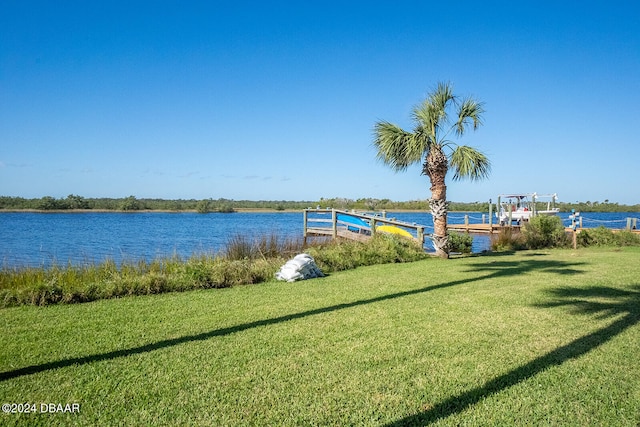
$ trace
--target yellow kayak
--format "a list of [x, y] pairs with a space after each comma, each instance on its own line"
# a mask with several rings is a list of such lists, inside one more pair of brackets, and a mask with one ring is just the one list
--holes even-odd
[[407, 231], [401, 228], [395, 226], [387, 225], [377, 226], [376, 231], [386, 232], [387, 233], [399, 235], [404, 237], [413, 238], [413, 236]]

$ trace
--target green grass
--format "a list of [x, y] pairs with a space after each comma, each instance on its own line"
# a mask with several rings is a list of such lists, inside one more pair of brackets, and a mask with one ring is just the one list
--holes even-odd
[[73, 305], [21, 306], [0, 309], [0, 403], [80, 403], [80, 414], [0, 414], [0, 425], [429, 425], [595, 425], [636, 426], [640, 423], [640, 365], [637, 358], [640, 347], [640, 247], [533, 251], [446, 260], [432, 259], [412, 263], [379, 265], [333, 273], [325, 278], [293, 283], [269, 282], [261, 285], [120, 298]]

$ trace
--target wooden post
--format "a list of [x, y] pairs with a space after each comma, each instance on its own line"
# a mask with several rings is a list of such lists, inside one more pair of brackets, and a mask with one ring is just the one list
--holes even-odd
[[332, 209], [332, 236], [334, 240], [337, 238], [337, 216], [336, 209]]
[[577, 231], [574, 227], [572, 239], [573, 241], [573, 248], [574, 250], [577, 249]]
[[627, 230], [631, 230], [631, 223], [632, 218], [628, 217], [630, 218], [627, 218], [627, 223], [626, 228]]
[[637, 228], [637, 218], [632, 218], [632, 230], [636, 230]]
[[469, 226], [469, 218], [468, 214], [465, 214], [464, 218], [465, 224], [466, 229], [468, 230]]
[[371, 232], [372, 238], [375, 234], [376, 230], [376, 219], [374, 215], [371, 219]]
[[489, 227], [491, 231], [492, 227], [492, 221], [493, 215], [492, 211], [493, 209], [493, 205], [490, 199], [489, 206]]
[[305, 247], [307, 243], [307, 239], [308, 219], [308, 210], [304, 208], [303, 213], [303, 244]]
[[537, 214], [536, 194], [534, 192], [534, 195], [532, 197], [532, 216], [536, 216]]

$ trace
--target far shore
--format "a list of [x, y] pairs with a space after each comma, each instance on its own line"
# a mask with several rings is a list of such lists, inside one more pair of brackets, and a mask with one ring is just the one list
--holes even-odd
[[[41, 213], [45, 214], [50, 213], [129, 213], [133, 214], [138, 213], [198, 213], [197, 210], [190, 209], [180, 210], [154, 210], [150, 209], [130, 210], [95, 209], [60, 209], [50, 210], [28, 209], [1, 209], [0, 213]], [[291, 213], [302, 212], [303, 209], [281, 209], [259, 208], [235, 208], [232, 212], [211, 211], [203, 214], [212, 213]], [[387, 212], [417, 213], [429, 212], [426, 210], [391, 209], [393, 210], [384, 210]], [[472, 212], [470, 211], [448, 211], [451, 212]], [[355, 210], [361, 212], [366, 212], [362, 210]]]

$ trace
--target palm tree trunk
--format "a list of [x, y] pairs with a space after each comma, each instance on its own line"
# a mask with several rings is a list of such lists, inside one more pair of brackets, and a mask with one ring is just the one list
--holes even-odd
[[440, 147], [433, 146], [427, 155], [425, 163], [423, 167], [423, 173], [429, 176], [431, 184], [431, 189], [432, 196], [429, 202], [434, 224], [434, 230], [433, 239], [436, 255], [443, 258], [448, 258], [449, 254], [447, 230], [447, 217], [448, 205], [446, 197], [446, 187], [445, 180], [448, 168], [448, 162], [446, 156], [442, 151]]
[[449, 254], [447, 230], [447, 224], [446, 201], [442, 199], [431, 199], [430, 201], [434, 226], [434, 230], [433, 239], [436, 255], [442, 258], [448, 258]]

